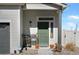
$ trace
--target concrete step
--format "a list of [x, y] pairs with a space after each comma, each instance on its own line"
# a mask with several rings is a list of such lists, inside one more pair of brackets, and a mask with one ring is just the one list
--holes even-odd
[[53, 53], [50, 48], [43, 47], [39, 49], [38, 50], [38, 55], [52, 55]]

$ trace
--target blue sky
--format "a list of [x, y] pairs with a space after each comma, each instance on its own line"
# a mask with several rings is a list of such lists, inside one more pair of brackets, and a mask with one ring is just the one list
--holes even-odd
[[67, 30], [74, 30], [76, 28], [76, 24], [77, 24], [77, 28], [79, 31], [79, 23], [78, 25], [79, 21], [79, 3], [70, 3], [66, 6], [68, 7], [63, 11], [62, 18], [62, 29]]

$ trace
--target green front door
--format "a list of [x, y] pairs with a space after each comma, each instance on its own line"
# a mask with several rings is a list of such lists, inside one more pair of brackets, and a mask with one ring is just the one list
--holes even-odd
[[47, 22], [38, 22], [38, 33], [39, 39], [39, 43], [41, 47], [45, 47], [48, 46], [49, 42], [49, 29], [48, 31], [49, 23]]

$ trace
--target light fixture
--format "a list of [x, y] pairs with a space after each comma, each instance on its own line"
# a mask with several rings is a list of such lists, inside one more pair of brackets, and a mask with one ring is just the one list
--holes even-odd
[[31, 27], [32, 22], [33, 21], [29, 21]]

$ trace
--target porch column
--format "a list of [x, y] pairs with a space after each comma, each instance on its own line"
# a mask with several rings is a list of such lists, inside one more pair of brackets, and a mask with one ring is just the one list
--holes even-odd
[[58, 11], [59, 15], [58, 13], [59, 22], [58, 31], [58, 42], [59, 48], [63, 48], [61, 47], [62, 45], [62, 41], [61, 43], [62, 39], [62, 32], [61, 34], [62, 30], [62, 10], [60, 10]]

